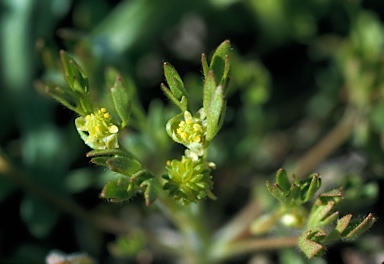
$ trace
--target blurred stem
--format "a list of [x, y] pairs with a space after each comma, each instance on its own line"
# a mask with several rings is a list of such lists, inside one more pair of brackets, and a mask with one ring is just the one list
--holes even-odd
[[27, 191], [44, 200], [52, 204], [64, 212], [97, 227], [98, 229], [117, 234], [126, 233], [130, 232], [129, 228], [116, 219], [106, 215], [96, 214], [89, 212], [73, 200], [68, 197], [63, 197], [39, 184], [33, 181], [31, 177], [29, 177], [18, 170], [12, 164], [4, 151], [0, 147], [0, 175], [14, 182]]
[[204, 217], [201, 203], [197, 203], [186, 205], [182, 205], [165, 195], [163, 197], [159, 197], [157, 203], [160, 208], [177, 227], [184, 237], [185, 245], [184, 250], [181, 250], [177, 253], [180, 253], [184, 259], [184, 263], [197, 263], [201, 264], [210, 263], [207, 258], [207, 254], [210, 243], [210, 235], [208, 231], [208, 227]]
[[220, 248], [220, 251], [214, 252], [213, 259], [216, 263], [232, 257], [243, 254], [248, 253], [253, 253], [268, 250], [280, 249], [288, 247], [295, 247], [297, 244], [297, 237], [290, 237], [282, 238], [276, 237], [278, 238], [263, 238], [251, 239], [236, 241], [227, 244]]
[[348, 107], [342, 118], [318, 143], [304, 154], [298, 161], [294, 169], [292, 170], [298, 178], [303, 178], [317, 168], [321, 162], [322, 162], [335, 150], [340, 147], [343, 143], [347, 141], [351, 135], [353, 131], [353, 127], [355, 123], [357, 114], [356, 111], [352, 110], [352, 109]]
[[222, 244], [227, 243], [236, 239], [248, 230], [249, 226], [254, 219], [260, 214], [260, 207], [258, 199], [252, 199], [237, 215], [219, 230], [216, 233], [214, 238], [217, 243]]

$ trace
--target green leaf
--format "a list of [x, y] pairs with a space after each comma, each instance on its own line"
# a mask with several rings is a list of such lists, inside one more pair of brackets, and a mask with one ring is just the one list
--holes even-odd
[[349, 223], [347, 228], [342, 233], [343, 237], [351, 239], [353, 239], [359, 236], [363, 233], [367, 231], [377, 220], [371, 213], [367, 216], [368, 217], [356, 219], [352, 221]]
[[209, 71], [209, 68], [206, 55], [203, 53], [201, 57], [201, 60], [203, 72], [204, 78], [208, 78], [207, 77]]
[[118, 156], [127, 157], [131, 157], [133, 156], [129, 153], [125, 151], [118, 149], [94, 149], [96, 150], [89, 151], [86, 155], [86, 157], [90, 157], [105, 156]]
[[142, 182], [140, 186], [140, 187], [145, 188], [144, 194], [145, 202], [147, 206], [151, 205], [157, 198], [162, 190], [160, 181], [155, 177], [153, 177], [149, 179]]
[[112, 180], [107, 183], [102, 190], [101, 194], [100, 195], [101, 198], [109, 199], [110, 202], [122, 202], [130, 199], [138, 190], [138, 188], [127, 178], [122, 177], [115, 180]]
[[90, 161], [95, 164], [101, 166], [108, 166], [107, 162], [110, 157], [102, 156], [98, 157], [93, 157]]
[[334, 189], [328, 192], [320, 194], [318, 198], [315, 202], [316, 205], [322, 205], [326, 204], [330, 201], [332, 201], [336, 204], [340, 202], [343, 196], [343, 187], [338, 188], [340, 189]]
[[277, 199], [281, 202], [283, 202], [285, 201], [287, 197], [284, 191], [280, 186], [275, 183], [272, 186], [268, 180], [266, 183], [266, 184], [268, 191]]
[[209, 107], [210, 109], [211, 100], [215, 91], [217, 87], [213, 71], [209, 71], [204, 81], [203, 90], [203, 107], [205, 110], [207, 115], [210, 110]]
[[276, 174], [276, 182], [280, 187], [283, 191], [289, 191], [291, 187], [291, 184], [288, 178], [288, 176], [285, 170], [281, 168], [281, 169], [278, 170]]
[[216, 88], [214, 93], [213, 93], [209, 107], [206, 111], [207, 119], [207, 126], [206, 139], [208, 142], [212, 140], [219, 130], [220, 129], [224, 119], [224, 113], [226, 108], [225, 105], [225, 101], [223, 92], [223, 88], [221, 85]]
[[371, 213], [366, 218], [360, 218], [352, 220], [352, 214], [348, 214], [339, 219], [335, 227], [326, 238], [326, 242], [331, 242], [336, 241], [340, 239], [355, 239], [363, 233], [367, 231], [377, 220]]
[[302, 201], [305, 202], [311, 200], [317, 191], [321, 186], [321, 179], [319, 174], [317, 173], [315, 173], [309, 176], [311, 177], [300, 186], [300, 187], [302, 195]]
[[90, 92], [89, 91], [89, 86], [87, 77], [84, 71], [76, 62], [72, 57], [65, 52], [66, 51], [61, 50], [60, 53], [61, 60], [63, 64], [68, 84], [73, 90], [78, 92], [82, 94]]
[[170, 88], [170, 90], [175, 97], [180, 101], [183, 96], [188, 97], [186, 91], [184, 87], [184, 84], [181, 78], [178, 73], [174, 68], [173, 66], [166, 62], [164, 62], [163, 66], [164, 72], [168, 85]]
[[345, 231], [349, 224], [352, 218], [352, 214], [348, 214], [339, 219], [335, 228], [336, 232], [337, 230], [339, 234], [341, 234]]
[[338, 212], [331, 213], [336, 203], [333, 201], [328, 201], [327, 203], [319, 205], [313, 205], [313, 207], [308, 218], [307, 226], [311, 228], [325, 226], [331, 223], [336, 220], [338, 216]]
[[229, 59], [229, 54], [231, 50], [230, 42], [231, 41], [227, 40], [223, 42], [222, 42], [215, 51], [212, 57], [212, 60], [210, 65], [210, 69], [213, 70], [216, 80], [219, 84], [221, 84], [225, 85], [225, 80], [227, 79], [229, 71], [230, 66]]
[[141, 164], [136, 160], [130, 158], [119, 156], [115, 157], [113, 157], [109, 158], [106, 162], [108, 166], [109, 166], [111, 170], [127, 176], [131, 176], [141, 170]]
[[290, 189], [288, 193], [286, 194], [287, 196], [286, 200], [282, 202], [286, 205], [290, 206], [294, 205], [293, 206], [301, 204], [302, 202], [300, 198], [301, 197], [300, 186], [295, 184], [292, 184]]
[[300, 236], [298, 240], [298, 245], [301, 250], [307, 257], [309, 259], [320, 256], [323, 252], [324, 252], [325, 248], [323, 244], [319, 243], [326, 235], [326, 234], [325, 230], [320, 228], [320, 229], [313, 230], [315, 231], [310, 230], [303, 232]]
[[167, 96], [170, 101], [180, 108], [181, 111], [187, 111], [187, 102], [186, 97], [182, 97], [180, 102], [175, 95], [169, 90], [167, 86], [166, 86], [162, 83], [160, 86], [165, 95]]
[[130, 80], [127, 84], [123, 83], [123, 80], [120, 74], [119, 74], [115, 71], [111, 69], [110, 68], [108, 75], [110, 76], [115, 74], [115, 78], [113, 86], [111, 88], [111, 94], [115, 109], [120, 119], [121, 127], [125, 127], [128, 123], [131, 111], [131, 100], [132, 94], [131, 96], [130, 89], [125, 85], [128, 85], [134, 88], [134, 84]]

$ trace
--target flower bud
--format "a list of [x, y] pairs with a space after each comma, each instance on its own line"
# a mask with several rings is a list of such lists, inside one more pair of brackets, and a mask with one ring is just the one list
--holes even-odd
[[164, 176], [166, 182], [163, 188], [169, 190], [170, 195], [176, 200], [179, 200], [181, 203], [186, 204], [193, 202], [196, 202], [201, 199], [206, 197], [209, 193], [213, 185], [210, 174], [210, 170], [208, 166], [200, 160], [196, 161], [190, 158], [183, 156], [181, 161], [177, 160], [168, 161], [166, 167], [168, 174]]

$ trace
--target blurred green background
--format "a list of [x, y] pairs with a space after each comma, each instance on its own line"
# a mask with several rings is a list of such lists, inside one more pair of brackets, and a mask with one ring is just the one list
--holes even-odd
[[[112, 65], [135, 82], [138, 96], [148, 120], [133, 119], [132, 125], [123, 135], [122, 142], [152, 170], [161, 173], [166, 160], [180, 155], [180, 148], [172, 145], [165, 132], [165, 122], [175, 111], [162, 94], [159, 85], [163, 82], [162, 63], [167, 60], [178, 70], [191, 94], [199, 95], [201, 82], [200, 55], [204, 52], [209, 55], [225, 38], [231, 40], [233, 50], [228, 109], [225, 123], [210, 151], [210, 159], [218, 165], [213, 174], [218, 201], [208, 201], [210, 225], [214, 229], [226, 222], [253, 197], [260, 200], [261, 207], [267, 209], [270, 203], [264, 196], [265, 183], [279, 167], [283, 167], [301, 177], [317, 170], [323, 177], [323, 185], [328, 189], [344, 185], [346, 200], [339, 209], [344, 213], [365, 214], [372, 211], [379, 219], [371, 231], [355, 243], [349, 242], [332, 246], [319, 263], [381, 263], [384, 259], [383, 192], [384, 162], [384, 27], [384, 2], [380, 0], [202, 0], [198, 1], [152, 0], [0, 0], [0, 144], [0, 263], [8, 260], [40, 264], [51, 250], [56, 249], [66, 253], [86, 252], [102, 263], [169, 263], [165, 255], [146, 249], [141, 233], [133, 231], [127, 241], [114, 239], [131, 227], [151, 225], [168, 226], [155, 208], [145, 208], [141, 197], [124, 204], [109, 204], [97, 197], [110, 172], [91, 165], [85, 155], [88, 150], [76, 133], [73, 122], [75, 115], [42, 93], [40, 83], [64, 83], [57, 68], [59, 50], [63, 49], [76, 57], [87, 72], [96, 98], [102, 100], [105, 90], [102, 77], [105, 67]], [[243, 256], [228, 263], [248, 263], [261, 259], [267, 263], [299, 261], [300, 255], [295, 249], [291, 251], [270, 252]]]

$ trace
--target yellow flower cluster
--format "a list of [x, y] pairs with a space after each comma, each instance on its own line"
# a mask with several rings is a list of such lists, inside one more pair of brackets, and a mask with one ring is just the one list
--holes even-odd
[[117, 133], [119, 132], [119, 128], [115, 125], [112, 122], [110, 114], [107, 112], [106, 108], [102, 108], [93, 113], [88, 115], [84, 117], [80, 117], [76, 119], [76, 126], [81, 136], [87, 145], [94, 149], [101, 149], [118, 148]]
[[186, 111], [185, 110], [184, 115], [185, 121], [181, 121], [176, 131], [176, 132], [181, 138], [183, 140], [186, 142], [192, 143], [199, 143], [203, 140], [204, 132], [203, 128], [202, 128], [201, 124], [200, 124], [194, 120], [190, 112]]

